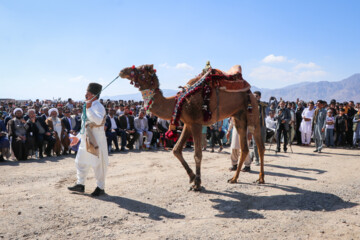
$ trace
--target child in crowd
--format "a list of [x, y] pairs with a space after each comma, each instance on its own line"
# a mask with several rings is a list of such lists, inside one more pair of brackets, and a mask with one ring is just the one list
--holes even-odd
[[333, 116], [333, 112], [330, 108], [327, 112], [327, 116], [325, 121], [326, 125], [325, 130], [325, 143], [327, 147], [334, 147], [334, 127], [335, 119]]

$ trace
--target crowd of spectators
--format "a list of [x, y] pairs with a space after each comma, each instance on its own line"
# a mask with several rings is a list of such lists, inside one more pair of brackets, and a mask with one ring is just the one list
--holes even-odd
[[[24, 160], [30, 157], [39, 158], [72, 154], [77, 152], [76, 146], [71, 145], [71, 137], [77, 135], [81, 131], [82, 125], [81, 116], [84, 102], [69, 99], [65, 101], [45, 100], [41, 101], [37, 99], [36, 101], [26, 101], [0, 100], [0, 161], [11, 158], [19, 160]], [[323, 141], [327, 147], [342, 147], [355, 148], [359, 147], [360, 129], [359, 119], [360, 103], [355, 105], [353, 101], [340, 103], [335, 100], [329, 102], [318, 100], [315, 106], [313, 101], [306, 102], [298, 100], [294, 102], [277, 101], [276, 97], [271, 97], [269, 102], [260, 102], [261, 92], [254, 92], [255, 96], [258, 100], [261, 111], [260, 118], [262, 126], [262, 133], [264, 141], [277, 141], [276, 151], [279, 152], [282, 142], [286, 153], [288, 144], [295, 143], [302, 146], [310, 146], [312, 138], [316, 147], [315, 152], [321, 152]], [[127, 101], [113, 101], [100, 99], [107, 112], [106, 121], [104, 126], [107, 139], [109, 153], [134, 150], [168, 149], [173, 147], [182, 130], [182, 125], [178, 126], [176, 130], [169, 131], [169, 120], [160, 119], [143, 109], [143, 102]], [[230, 119], [225, 119], [210, 126], [203, 126], [203, 151], [210, 147], [212, 153], [218, 143], [220, 152], [230, 141], [228, 130]], [[185, 146], [191, 148], [192, 142], [191, 137]], [[251, 158], [256, 157], [258, 162], [257, 151], [253, 151]]]

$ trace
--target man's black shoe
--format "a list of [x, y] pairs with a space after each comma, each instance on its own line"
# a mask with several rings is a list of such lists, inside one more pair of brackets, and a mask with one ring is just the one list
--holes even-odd
[[228, 169], [231, 171], [236, 171], [237, 169], [237, 164], [235, 165], [231, 165], [233, 166]]
[[126, 151], [125, 147], [123, 147], [125, 146], [121, 147], [121, 151], [123, 152]]
[[312, 152], [318, 152], [318, 149], [317, 149]]
[[246, 166], [240, 171], [245, 172], [250, 172], [251, 171], [250, 166]]
[[78, 192], [84, 192], [85, 188], [85, 186], [81, 184], [77, 184], [71, 187], [68, 187], [68, 190]]
[[284, 153], [287, 153], [287, 149], [284, 149]]
[[101, 189], [98, 187], [95, 188], [97, 189], [93, 190], [95, 191], [91, 193], [91, 196], [100, 196], [105, 194], [105, 191]]
[[280, 149], [276, 149], [278, 150], [275, 150], [275, 154], [276, 153], [280, 152]]

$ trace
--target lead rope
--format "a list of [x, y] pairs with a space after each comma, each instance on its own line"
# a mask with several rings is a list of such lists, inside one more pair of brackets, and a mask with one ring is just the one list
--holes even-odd
[[[86, 101], [83, 106], [83, 111], [82, 118], [81, 116], [82, 122], [81, 127], [80, 134], [84, 134], [85, 130], [85, 123], [87, 119], [86, 110]], [[118, 76], [114, 79], [106, 86], [96, 95], [89, 101], [91, 101], [98, 96], [109, 86], [116, 80], [120, 77]]]

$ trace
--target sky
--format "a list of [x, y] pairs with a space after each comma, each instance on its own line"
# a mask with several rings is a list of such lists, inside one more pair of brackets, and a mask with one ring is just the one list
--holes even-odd
[[[162, 89], [175, 89], [200, 73], [209, 59], [213, 68], [227, 70], [238, 64], [242, 65], [243, 76], [250, 84], [260, 88], [274, 89], [306, 81], [339, 81], [360, 72], [360, 1], [303, 0], [299, 1], [277, 0], [227, 0], [217, 1], [213, 0], [165, 1], [105, 0], [101, 1], [81, 0], [57, 0], [49, 1], [31, 0], [0, 0], [0, 98], [31, 99], [66, 99], [70, 97], [77, 100], [83, 100], [88, 82], [97, 82], [105, 86], [117, 76], [121, 69], [135, 65], [154, 64]], [[126, 80], [119, 78], [101, 94], [108, 96], [135, 93], [139, 91]]]

